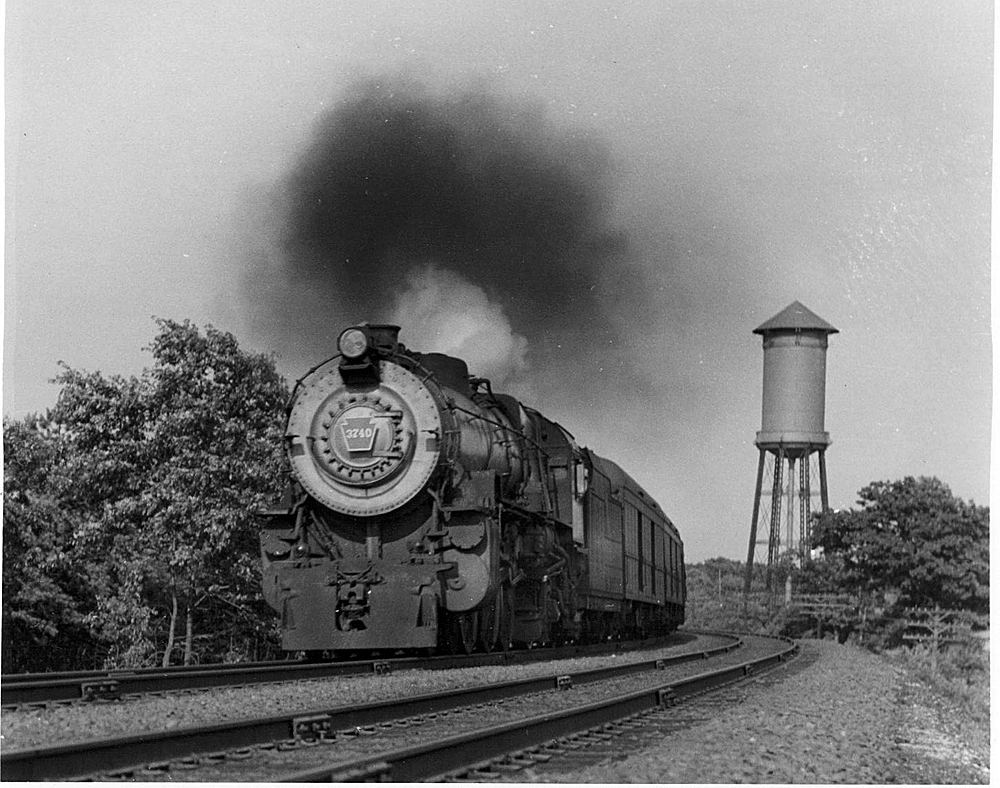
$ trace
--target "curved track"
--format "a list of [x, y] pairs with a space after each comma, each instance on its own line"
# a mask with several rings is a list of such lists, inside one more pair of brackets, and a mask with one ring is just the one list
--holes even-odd
[[658, 683], [609, 699], [588, 702], [514, 721], [488, 726], [482, 729], [385, 751], [362, 760], [284, 773], [276, 777], [281, 782], [428, 781], [454, 780], [482, 782], [499, 780], [504, 774], [536, 764], [592, 743], [601, 743], [638, 725], [642, 726], [645, 715], [666, 710], [688, 698], [706, 693], [748, 678], [793, 657], [799, 648], [791, 641], [759, 638], [773, 642], [771, 648], [757, 646], [754, 654], [736, 664], [714, 668], [681, 679]]
[[[421, 741], [429, 763], [437, 763], [438, 775], [475, 764], [505, 740], [507, 750], [521, 747], [574, 726], [590, 727], [602, 715], [623, 715], [621, 700], [638, 706], [668, 704], [690, 692], [702, 691], [708, 682], [747, 675], [753, 661], [784, 659], [791, 648], [787, 643], [747, 659], [737, 656], [742, 650], [733, 643], [710, 652], [688, 652], [675, 658], [482, 686], [345, 708], [305, 710], [301, 713], [81, 744], [2, 754], [4, 779], [75, 779], [87, 776], [122, 776], [140, 779], [185, 779], [184, 769], [199, 766], [189, 774], [200, 780], [224, 779], [235, 768], [235, 779], [257, 779], [263, 769], [273, 779], [285, 776], [295, 780], [330, 779], [303, 771], [301, 756], [288, 749], [335, 762], [326, 769], [335, 781], [347, 780], [345, 757], [352, 768], [381, 769], [401, 752], [405, 769], [380, 773], [395, 780], [424, 779], [414, 763], [414, 740]], [[473, 759], [461, 763], [443, 756], [430, 745], [455, 738], [454, 725], [464, 732], [484, 723], [499, 708], [527, 695], [522, 707], [506, 709], [508, 720], [477, 732], [461, 734], [459, 750]], [[390, 741], [373, 766], [360, 756], [371, 752], [369, 735], [398, 728], [408, 745], [394, 748]], [[710, 658], [726, 662], [720, 673], [678, 667], [693, 660], [708, 666]], [[254, 756], [262, 748], [277, 758], [287, 754], [298, 759], [285, 767], [270, 763], [271, 756]], [[537, 721], [539, 704], [546, 709], [569, 704], [571, 709], [542, 715], [547, 721]], [[601, 693], [605, 684], [603, 701], [577, 704], [587, 692]], [[438, 724], [456, 712], [451, 734]], [[670, 679], [671, 671], [686, 670], [685, 678]], [[378, 778], [379, 774], [352, 772], [353, 777]], [[413, 725], [421, 726], [417, 735], [406, 730]], [[445, 750], [458, 744], [440, 744]], [[553, 691], [578, 688], [572, 693]], [[341, 746], [314, 748], [318, 744]]]
[[668, 643], [679, 635], [659, 639], [501, 652], [425, 657], [396, 657], [335, 662], [279, 661], [232, 665], [156, 668], [114, 671], [81, 671], [65, 673], [8, 675], [0, 676], [0, 707], [10, 709], [26, 705], [118, 699], [133, 695], [195, 690], [256, 684], [329, 678], [339, 676], [389, 673], [395, 670], [410, 669], [444, 670], [459, 667], [514, 664], [533, 661], [595, 655], [647, 648]]

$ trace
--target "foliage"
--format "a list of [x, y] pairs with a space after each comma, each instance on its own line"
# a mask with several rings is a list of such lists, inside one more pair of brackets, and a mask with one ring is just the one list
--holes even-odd
[[848, 575], [845, 566], [845, 559], [841, 554], [831, 553], [815, 559], [803, 562], [800, 568], [795, 573], [795, 593], [815, 595], [824, 594], [841, 594], [850, 593], [853, 589], [844, 582]]
[[[56, 380], [62, 387], [50, 417], [60, 431], [60, 453], [51, 470], [48, 487], [73, 526], [56, 541], [77, 567], [86, 567], [91, 593], [90, 606], [82, 614], [83, 623], [108, 646], [110, 664], [129, 666], [169, 661], [183, 629], [184, 662], [259, 652], [257, 641], [271, 637], [270, 617], [264, 614], [259, 592], [257, 531], [252, 512], [280, 493], [285, 469], [281, 447], [282, 413], [288, 390], [268, 357], [241, 351], [233, 335], [208, 327], [204, 334], [187, 321], [157, 320], [159, 331], [150, 346], [154, 364], [139, 377], [124, 378], [74, 370], [66, 366]], [[5, 473], [27, 461], [27, 450], [19, 447], [13, 460], [8, 453]], [[34, 539], [40, 524], [22, 523], [21, 528]]]
[[980, 640], [952, 645], [935, 654], [927, 643], [910, 648], [893, 650], [887, 656], [902, 665], [921, 681], [933, 687], [939, 692], [961, 704], [962, 708], [971, 719], [988, 722], [990, 717], [990, 697], [989, 652]]
[[[981, 706], [988, 675], [988, 657], [979, 645], [970, 645], [970, 621], [981, 627], [983, 614], [988, 613], [988, 543], [989, 509], [955, 499], [948, 487], [936, 479], [908, 477], [900, 482], [876, 482], [859, 492], [861, 510], [823, 514], [814, 525], [814, 545], [823, 549], [818, 558], [801, 562], [784, 555], [771, 570], [771, 592], [756, 592], [743, 599], [744, 564], [721, 558], [686, 567], [688, 582], [688, 626], [693, 628], [784, 634], [795, 637], [831, 633], [842, 641], [863, 634], [863, 644], [878, 651], [898, 648], [920, 617], [913, 608], [937, 608], [924, 614], [935, 620], [945, 615], [959, 624], [947, 637], [951, 643], [939, 655], [930, 645], [920, 644], [894, 652], [912, 668], [924, 670], [926, 679], [955, 697]], [[782, 605], [787, 577], [791, 577], [794, 606]], [[766, 568], [754, 565], [754, 588], [763, 588]], [[961, 611], [954, 615], [941, 608]]]
[[[686, 628], [693, 629], [766, 633], [775, 631], [775, 617], [772, 611], [773, 601], [771, 594], [753, 594], [747, 599], [744, 595], [744, 563], [720, 557], [698, 564], [688, 564], [685, 568], [687, 583]], [[761, 568], [755, 566], [755, 572], [761, 572]]]
[[709, 623], [718, 621], [720, 611], [726, 610], [742, 591], [742, 571], [740, 563], [723, 557], [706, 561], [702, 564], [686, 565], [685, 570], [687, 589], [686, 622], [690, 628], [711, 628]]
[[[989, 509], [959, 500], [937, 479], [907, 477], [901, 481], [872, 483], [859, 493], [862, 510], [820, 515], [814, 527], [815, 546], [824, 548], [819, 558], [800, 562], [784, 555], [771, 570], [771, 590], [743, 596], [744, 563], [723, 558], [685, 567], [688, 584], [687, 628], [738, 631], [799, 637], [827, 633], [843, 641], [863, 633], [863, 644], [898, 661], [917, 678], [961, 704], [972, 719], [989, 719], [989, 654], [971, 635], [970, 621], [980, 628], [988, 608], [988, 541]], [[941, 638], [948, 643], [939, 651], [935, 640], [914, 643], [903, 638], [922, 619], [914, 607], [936, 608], [923, 614], [933, 622], [943, 617], [958, 624]], [[753, 588], [764, 588], [766, 568], [755, 565]], [[794, 606], [784, 606], [785, 580], [791, 577]], [[938, 608], [958, 610], [954, 615]]]
[[826, 572], [828, 579], [840, 577], [840, 590], [869, 595], [881, 595], [888, 591], [898, 594], [898, 605], [910, 607], [943, 607], [985, 613], [989, 605], [989, 572], [988, 561], [989, 509], [955, 498], [947, 486], [935, 478], [906, 478], [901, 481], [872, 483], [859, 492], [860, 510], [825, 513], [818, 518], [813, 530], [814, 546], [823, 547], [824, 559], [812, 568], [814, 581], [820, 582], [819, 572]]
[[88, 616], [93, 607], [94, 593], [86, 566], [79, 561], [74, 546], [75, 517], [63, 508], [54, 478], [64, 448], [61, 436], [42, 420], [32, 416], [17, 422], [4, 419], [3, 570], [3, 666], [5, 672], [25, 671], [43, 665], [56, 669], [91, 666], [98, 657], [98, 642], [88, 623]]

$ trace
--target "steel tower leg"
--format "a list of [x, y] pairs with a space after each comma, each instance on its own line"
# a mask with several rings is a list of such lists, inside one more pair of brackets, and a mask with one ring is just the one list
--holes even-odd
[[810, 510], [810, 455], [808, 452], [800, 464], [799, 492], [800, 504], [800, 526], [799, 549], [801, 558], [805, 560], [808, 554], [808, 543], [811, 535]]
[[827, 482], [827, 475], [825, 459], [825, 449], [820, 449], [818, 453], [819, 457], [821, 503], [823, 513], [829, 511], [828, 489]]
[[795, 513], [794, 509], [795, 489], [795, 469], [796, 459], [793, 454], [788, 459], [786, 534], [785, 544], [787, 549], [792, 549], [796, 544], [795, 533], [794, 529], [795, 525]]
[[755, 553], [758, 523], [762, 490], [762, 485], [766, 453], [766, 449], [760, 449], [752, 519], [744, 581], [744, 606], [751, 589], [753, 564]]
[[784, 446], [779, 445], [778, 454], [774, 466], [774, 478], [772, 488], [772, 495], [771, 518], [768, 547], [768, 562], [765, 586], [766, 590], [770, 591], [772, 587], [772, 578], [773, 566], [779, 551], [781, 541], [780, 528], [782, 481], [784, 458]]

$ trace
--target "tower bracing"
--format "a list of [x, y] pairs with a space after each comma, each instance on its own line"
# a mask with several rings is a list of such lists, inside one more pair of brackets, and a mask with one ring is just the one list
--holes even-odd
[[[766, 565], [765, 588], [771, 591], [774, 566], [783, 555], [790, 555], [799, 562], [808, 561], [813, 513], [829, 509], [825, 469], [825, 447], [800, 448], [779, 446], [775, 449], [760, 448], [759, 452], [758, 479], [755, 495], [747, 564]], [[748, 572], [744, 582], [749, 584], [751, 576]]]

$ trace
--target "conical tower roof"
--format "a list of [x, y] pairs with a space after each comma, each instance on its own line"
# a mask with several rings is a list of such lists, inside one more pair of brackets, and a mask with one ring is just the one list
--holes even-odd
[[777, 331], [788, 330], [808, 330], [824, 332], [830, 334], [840, 331], [822, 319], [798, 301], [793, 301], [789, 306], [754, 330], [754, 334], [764, 334]]

